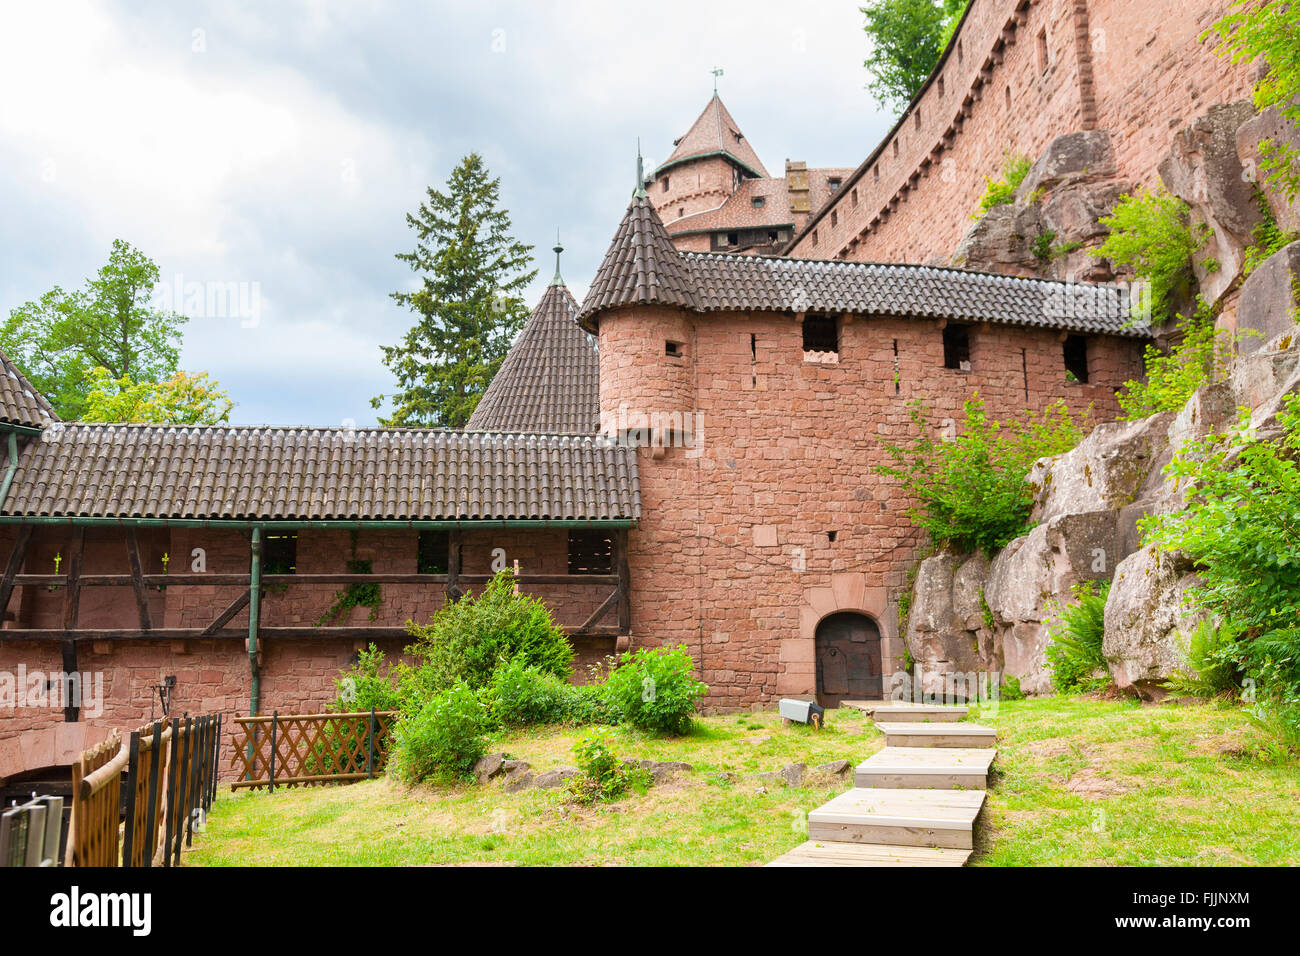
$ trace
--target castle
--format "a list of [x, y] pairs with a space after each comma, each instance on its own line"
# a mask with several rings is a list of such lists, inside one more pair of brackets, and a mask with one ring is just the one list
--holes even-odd
[[[685, 643], [709, 687], [708, 707], [733, 710], [805, 693], [828, 703], [877, 693], [905, 661], [896, 604], [920, 545], [903, 488], [874, 470], [888, 460], [883, 443], [912, 435], [907, 402], [921, 400], [939, 417], [960, 421], [963, 402], [978, 390], [992, 417], [1009, 418], [1058, 400], [1101, 421], [1117, 415], [1116, 389], [1138, 375], [1151, 330], [1133, 322], [1127, 288], [939, 266], [970, 226], [965, 214], [1007, 146], [1048, 158], [1032, 176], [1066, 196], [1078, 181], [1057, 175], [1052, 142], [1107, 130], [1115, 174], [1148, 183], [1155, 144], [1201, 105], [1248, 90], [1249, 71], [1212, 60], [1195, 38], [1228, 4], [1081, 0], [974, 0], [936, 72], [871, 157], [854, 171], [787, 166], [785, 179], [772, 179], [716, 95], [669, 159], [637, 187], [582, 304], [557, 273], [464, 430], [145, 426], [62, 422], [6, 358], [0, 380], [0, 430], [9, 442], [0, 500], [1, 671], [103, 674], [104, 694], [96, 713], [76, 701], [27, 699], [0, 721], [0, 777], [56, 764], [103, 730], [147, 719], [165, 694], [174, 712], [315, 711], [333, 700], [335, 675], [367, 642], [400, 654], [408, 618], [422, 619], [504, 567], [517, 567], [520, 587], [548, 601], [585, 664], [632, 647]], [[380, 585], [380, 606], [330, 611], [335, 593], [356, 582]]]

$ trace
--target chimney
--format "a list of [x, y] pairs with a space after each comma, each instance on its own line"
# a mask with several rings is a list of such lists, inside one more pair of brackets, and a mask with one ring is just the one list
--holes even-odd
[[795, 231], [801, 229], [808, 220], [810, 212], [810, 190], [806, 162], [787, 160], [785, 164], [785, 176], [790, 208], [793, 217]]

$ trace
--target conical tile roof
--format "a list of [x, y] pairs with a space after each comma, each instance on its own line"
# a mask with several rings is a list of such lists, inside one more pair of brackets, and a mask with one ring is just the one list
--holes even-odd
[[48, 400], [28, 382], [22, 373], [4, 353], [0, 351], [0, 422], [18, 426], [38, 427], [50, 421], [57, 421], [58, 417]]
[[666, 162], [661, 165], [656, 172], [690, 159], [722, 154], [744, 167], [757, 176], [765, 178], [769, 176], [762, 163], [726, 107], [716, 93], [685, 135], [677, 141], [674, 151]]
[[595, 312], [633, 305], [657, 304], [692, 309], [699, 309], [693, 280], [689, 271], [646, 195], [640, 189], [631, 202], [585, 298], [578, 315], [579, 321], [591, 331], [586, 319]]
[[550, 285], [512, 346], [464, 430], [515, 433], [591, 435], [599, 430], [598, 358], [595, 340], [576, 323], [578, 304], [563, 283]]

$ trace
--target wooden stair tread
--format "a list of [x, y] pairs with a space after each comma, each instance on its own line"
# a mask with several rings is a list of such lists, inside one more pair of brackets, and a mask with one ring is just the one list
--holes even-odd
[[765, 865], [778, 867], [797, 866], [894, 866], [959, 867], [965, 864], [970, 854], [971, 850], [809, 840]]
[[918, 827], [939, 830], [970, 830], [984, 802], [985, 790], [937, 790], [854, 788], [809, 813], [809, 823], [862, 824], [877, 827], [893, 826]]
[[947, 705], [904, 700], [888, 700], [868, 699], [866, 700], [841, 700], [840, 706], [859, 710], [869, 714], [878, 709], [885, 708], [915, 710], [960, 710], [965, 711], [969, 709], [964, 705]]
[[941, 707], [919, 706], [900, 707], [892, 705], [880, 705], [871, 712], [871, 718], [877, 722], [936, 722], [949, 723], [962, 720], [970, 714], [968, 708], [959, 706]]
[[952, 748], [973, 747], [992, 747], [996, 740], [996, 733], [992, 728], [966, 723], [920, 721], [922, 722], [881, 722], [876, 725], [885, 736], [887, 746]]
[[997, 752], [995, 748], [936, 748], [887, 746], [858, 765], [855, 770], [878, 772], [896, 770], [911, 773], [936, 773], [974, 772], [986, 774]]

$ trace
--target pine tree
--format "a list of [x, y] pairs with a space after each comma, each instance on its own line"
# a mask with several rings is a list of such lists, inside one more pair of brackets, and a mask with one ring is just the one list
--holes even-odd
[[[498, 207], [500, 179], [492, 179], [479, 154], [471, 153], [456, 167], [442, 192], [430, 187], [417, 215], [406, 216], [418, 239], [414, 251], [396, 255], [421, 277], [421, 288], [414, 292], [395, 292], [391, 297], [417, 314], [418, 320], [398, 345], [382, 347], [384, 362], [398, 379], [398, 391], [392, 396], [392, 415], [379, 421], [386, 426], [462, 427], [466, 423], [528, 315], [521, 293], [538, 273], [530, 269], [532, 248], [511, 238], [509, 213]], [[380, 408], [384, 395], [372, 399], [372, 407]]]

